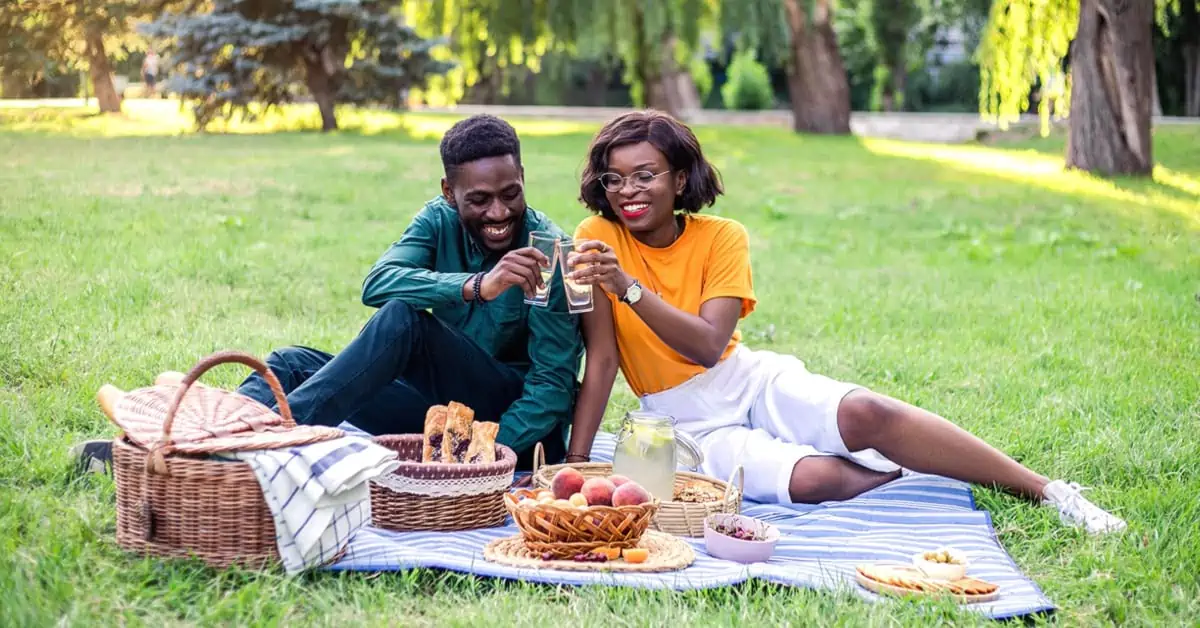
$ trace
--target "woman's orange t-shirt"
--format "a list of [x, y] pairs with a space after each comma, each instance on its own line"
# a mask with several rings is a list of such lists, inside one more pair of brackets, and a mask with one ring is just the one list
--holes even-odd
[[[629, 231], [619, 224], [597, 216], [586, 219], [576, 228], [575, 241], [600, 240], [612, 247], [623, 270], [641, 283], [643, 290], [653, 292], [669, 304], [693, 315], [698, 315], [701, 305], [708, 300], [719, 297], [734, 297], [742, 300], [740, 319], [751, 313], [756, 304], [752, 283], [748, 233], [740, 223], [726, 218], [704, 215], [686, 215], [684, 230], [675, 242], [664, 248], [649, 247], [636, 240]], [[641, 396], [670, 389], [705, 371], [705, 367], [686, 358], [660, 340], [632, 308], [618, 300], [619, 295], [607, 295], [612, 303], [613, 319], [621, 371], [636, 395]], [[725, 360], [740, 341], [741, 332], [736, 329], [720, 359]]]

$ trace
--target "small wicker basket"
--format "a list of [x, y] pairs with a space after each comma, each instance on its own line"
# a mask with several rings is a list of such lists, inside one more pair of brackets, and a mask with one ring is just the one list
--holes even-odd
[[[675, 492], [691, 483], [707, 484], [721, 492], [722, 498], [716, 501], [702, 502], [661, 501], [656, 513], [650, 524], [650, 529], [680, 536], [700, 538], [704, 536], [704, 521], [709, 515], [721, 513], [738, 514], [741, 506], [744, 483], [744, 470], [740, 465], [734, 469], [729, 481], [724, 482], [702, 474], [677, 470], [675, 477]], [[560, 470], [568, 466], [579, 470], [585, 478], [606, 477], [613, 474], [612, 463], [582, 463], [547, 465], [539, 443], [535, 448], [533, 482], [534, 488], [550, 488], [553, 477]]]
[[454, 531], [504, 526], [506, 511], [503, 497], [512, 485], [517, 457], [511, 448], [496, 444], [496, 462], [483, 464], [422, 463], [423, 435], [419, 434], [380, 435], [373, 439], [376, 443], [397, 452], [401, 463], [393, 473], [371, 481], [370, 487], [373, 525], [395, 531]]
[[[296, 427], [279, 381], [267, 366], [252, 356], [237, 352], [220, 352], [202, 359], [185, 375], [167, 410], [162, 425], [162, 438], [149, 449], [134, 443], [123, 433], [113, 442], [113, 465], [116, 488], [117, 542], [124, 550], [159, 557], [197, 558], [211, 566], [221, 568], [236, 564], [252, 568], [268, 567], [280, 563], [273, 519], [253, 470], [247, 463], [206, 458], [198, 451], [204, 443], [192, 443], [195, 454], [178, 453], [172, 438], [172, 427], [186, 395], [189, 412], [213, 418], [243, 410], [248, 403], [258, 405], [250, 412], [270, 412], [255, 401], [236, 393], [200, 386], [188, 393], [191, 386], [203, 373], [223, 363], [240, 363], [251, 367], [265, 378], [275, 396], [284, 429]], [[133, 398], [161, 395], [163, 390], [145, 389], [131, 392], [130, 405], [138, 406]], [[322, 440], [340, 432], [311, 431], [312, 440]]]
[[590, 506], [583, 508], [572, 506], [561, 506], [551, 503], [519, 503], [522, 498], [536, 496], [536, 490], [521, 489], [504, 495], [504, 502], [517, 525], [527, 548], [538, 555], [548, 555], [552, 558], [567, 558], [603, 547], [634, 548], [648, 527], [659, 507], [658, 500], [641, 505], [611, 506]]

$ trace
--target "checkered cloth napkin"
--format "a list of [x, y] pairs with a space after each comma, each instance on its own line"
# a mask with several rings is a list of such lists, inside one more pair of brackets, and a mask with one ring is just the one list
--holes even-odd
[[399, 465], [396, 453], [363, 437], [347, 436], [314, 444], [265, 450], [231, 452], [220, 457], [244, 461], [254, 469], [275, 523], [277, 544], [286, 573], [293, 574], [325, 564], [337, 557], [356, 531], [371, 523], [369, 480], [391, 472]]

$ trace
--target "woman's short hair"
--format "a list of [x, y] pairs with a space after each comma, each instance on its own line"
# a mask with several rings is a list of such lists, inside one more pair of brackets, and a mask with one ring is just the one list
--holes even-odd
[[699, 211], [705, 205], [711, 206], [723, 191], [719, 173], [704, 157], [700, 144], [689, 127], [663, 112], [649, 110], [626, 113], [608, 122], [593, 139], [588, 152], [587, 162], [581, 178], [580, 201], [593, 212], [613, 221], [619, 220], [609, 204], [599, 177], [608, 171], [608, 156], [613, 148], [644, 142], [650, 143], [665, 156], [671, 169], [686, 171], [686, 181], [683, 191], [675, 198], [675, 209], [691, 213]]

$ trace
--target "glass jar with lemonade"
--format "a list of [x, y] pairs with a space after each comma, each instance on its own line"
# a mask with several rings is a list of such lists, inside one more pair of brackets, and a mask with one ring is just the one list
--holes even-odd
[[613, 462], [613, 473], [627, 477], [636, 482], [661, 501], [671, 501], [674, 496], [675, 474], [678, 464], [692, 466], [699, 463], [698, 448], [683, 434], [675, 431], [673, 418], [667, 415], [641, 411], [634, 411], [626, 414], [617, 441]]

